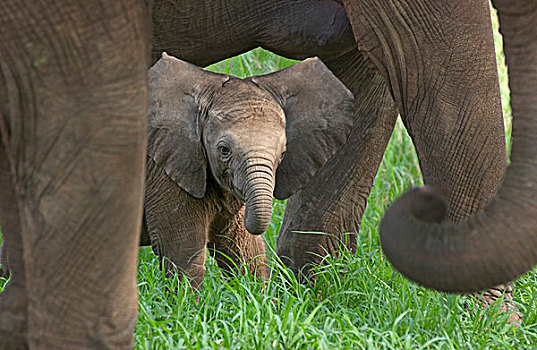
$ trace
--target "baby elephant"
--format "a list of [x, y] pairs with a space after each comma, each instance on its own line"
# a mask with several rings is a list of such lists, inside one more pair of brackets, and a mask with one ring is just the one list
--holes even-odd
[[167, 257], [173, 264], [165, 262], [166, 273], [174, 272], [173, 265], [192, 278], [193, 285], [198, 286], [204, 276], [206, 249], [214, 250], [219, 265], [226, 270], [234, 269], [244, 259], [259, 276], [267, 276], [267, 269], [263, 264], [266, 250], [260, 234], [266, 230], [271, 220], [273, 195], [284, 200], [306, 185], [308, 181], [345, 141], [352, 127], [353, 96], [319, 59], [313, 58], [274, 73], [242, 79], [227, 75], [213, 73], [165, 54], [149, 71], [150, 103], [148, 122], [148, 150], [142, 243], [150, 244], [160, 258]]

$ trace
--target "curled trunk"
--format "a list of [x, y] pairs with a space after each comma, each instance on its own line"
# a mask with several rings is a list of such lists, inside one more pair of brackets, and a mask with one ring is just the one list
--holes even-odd
[[494, 4], [498, 7], [502, 33], [504, 37], [506, 58], [509, 68], [509, 79], [512, 96], [512, 108], [514, 117], [512, 162], [507, 171], [504, 183], [498, 194], [486, 209], [468, 221], [459, 225], [444, 221], [447, 207], [441, 196], [428, 187], [414, 189], [397, 200], [386, 213], [381, 225], [380, 232], [383, 249], [394, 266], [407, 277], [425, 286], [450, 292], [470, 292], [492, 287], [516, 278], [537, 263], [537, 125], [537, 5], [532, 1], [520, 1], [515, 4], [505, 0], [495, 0]]
[[271, 219], [272, 213], [272, 201], [274, 186], [274, 174], [271, 164], [257, 164], [248, 166], [246, 178], [246, 186], [245, 197], [246, 201], [245, 216], [245, 226], [248, 231], [253, 234], [261, 234], [267, 229]]

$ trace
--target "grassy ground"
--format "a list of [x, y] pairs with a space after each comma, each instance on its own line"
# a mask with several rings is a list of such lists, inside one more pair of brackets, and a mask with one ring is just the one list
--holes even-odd
[[[314, 285], [299, 285], [291, 273], [274, 258], [271, 262], [273, 275], [265, 286], [250, 275], [225, 278], [210, 259], [204, 290], [194, 295], [189, 291], [186, 282], [166, 281], [158, 270], [155, 256], [148, 250], [140, 251], [140, 313], [136, 336], [138, 349], [184, 348], [253, 349], [452, 349], [537, 349], [537, 271], [526, 275], [515, 283], [515, 301], [526, 318], [521, 328], [515, 330], [506, 324], [506, 316], [496, 314], [499, 304], [485, 311], [477, 307], [473, 298], [430, 291], [409, 282], [393, 269], [382, 255], [379, 247], [378, 226], [386, 206], [411, 186], [422, 182], [414, 149], [402, 123], [398, 122], [378, 173], [361, 227], [356, 256], [344, 251], [340, 259], [327, 261], [327, 265], [318, 269], [319, 277]], [[212, 66], [210, 70], [242, 76], [261, 74], [283, 68], [293, 62], [259, 49]], [[284, 204], [275, 200], [273, 221], [265, 237], [270, 250], [274, 250], [276, 237], [284, 211]], [[501, 51], [499, 51], [500, 79], [507, 131], [510, 135], [510, 116], [506, 72]], [[170, 296], [165, 291], [166, 287], [179, 289], [178, 296]], [[501, 49], [500, 36], [496, 34], [498, 48]]]
[[[409, 282], [393, 269], [383, 256], [379, 246], [378, 229], [384, 208], [413, 184], [421, 184], [421, 178], [412, 144], [402, 124], [398, 122], [376, 178], [358, 238], [358, 251], [356, 255], [344, 251], [338, 260], [328, 260], [326, 265], [317, 271], [319, 277], [314, 285], [300, 285], [293, 275], [274, 258], [270, 262], [274, 274], [266, 284], [258, 282], [250, 275], [224, 278], [212, 259], [209, 260], [203, 291], [195, 295], [191, 292], [186, 281], [166, 280], [159, 270], [156, 258], [148, 247], [140, 249], [138, 274], [140, 303], [139, 319], [136, 329], [136, 349], [347, 349], [537, 349], [537, 270], [525, 275], [515, 283], [515, 300], [525, 318], [523, 325], [516, 330], [506, 324], [506, 317], [495, 312], [499, 305], [485, 311], [478, 308], [472, 298], [433, 292]], [[233, 74], [241, 77], [273, 71], [294, 63], [259, 49], [212, 66], [211, 70]], [[265, 236], [269, 249], [273, 251], [284, 209], [284, 204], [275, 200], [273, 221]], [[499, 51], [500, 77], [507, 130], [511, 131], [505, 68]], [[177, 294], [171, 295], [165, 291], [177, 289]]]

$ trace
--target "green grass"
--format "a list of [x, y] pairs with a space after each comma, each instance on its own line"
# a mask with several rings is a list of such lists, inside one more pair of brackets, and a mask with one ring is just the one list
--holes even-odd
[[[167, 280], [158, 268], [158, 260], [148, 247], [140, 249], [138, 274], [139, 288], [139, 318], [136, 329], [136, 349], [497, 349], [537, 349], [537, 271], [530, 272], [515, 282], [516, 303], [525, 317], [523, 325], [517, 330], [507, 325], [505, 315], [497, 315], [498, 304], [486, 312], [478, 308], [473, 298], [434, 292], [411, 283], [394, 270], [383, 256], [379, 246], [378, 227], [386, 206], [414, 184], [422, 184], [421, 176], [412, 143], [400, 121], [398, 122], [375, 180], [358, 238], [358, 251], [355, 255], [343, 250], [337, 259], [328, 258], [325, 265], [316, 270], [318, 277], [313, 285], [303, 285], [271, 254], [272, 278], [264, 283], [256, 280], [251, 274], [224, 277], [213, 260], [209, 259], [203, 290], [198, 293], [191, 292], [187, 281]], [[238, 57], [213, 65], [209, 69], [242, 77], [278, 70], [295, 62], [273, 55], [259, 48]], [[276, 236], [284, 213], [284, 203], [275, 200], [273, 219], [265, 236], [269, 251], [275, 251]], [[508, 136], [510, 132], [510, 113], [506, 73], [499, 51], [500, 79]]]
[[[537, 347], [537, 272], [529, 273], [515, 283], [515, 301], [526, 318], [521, 328], [514, 330], [506, 324], [506, 317], [496, 313], [499, 304], [486, 311], [477, 308], [473, 298], [430, 291], [409, 282], [392, 268], [379, 250], [378, 227], [386, 206], [411, 186], [422, 182], [417, 160], [410, 138], [399, 120], [387, 149], [369, 198], [358, 239], [358, 251], [356, 255], [343, 251], [339, 259], [328, 259], [326, 265], [317, 269], [318, 277], [314, 285], [301, 285], [291, 273], [271, 254], [272, 277], [265, 285], [249, 275], [224, 278], [213, 260], [209, 260], [203, 291], [196, 294], [189, 292], [187, 281], [166, 281], [158, 270], [156, 257], [147, 249], [140, 252], [140, 313], [136, 336], [138, 349], [182, 348], [255, 349], [345, 349], [529, 349]], [[211, 66], [210, 70], [243, 77], [278, 70], [294, 62], [257, 49], [243, 55]], [[509, 145], [511, 116], [506, 71], [501, 50], [500, 37], [496, 31], [500, 81], [508, 141]], [[284, 210], [284, 203], [275, 200], [273, 220], [265, 236], [269, 251], [273, 251]], [[170, 296], [165, 289], [178, 289], [178, 294]]]
[[[327, 258], [326, 265], [316, 270], [318, 277], [313, 285], [300, 285], [292, 274], [271, 254], [272, 277], [264, 284], [250, 275], [225, 278], [211, 258], [208, 263], [204, 289], [198, 293], [190, 293], [187, 281], [167, 281], [157, 267], [157, 258], [147, 249], [141, 250], [139, 271], [140, 291], [140, 313], [136, 333], [136, 349], [335, 349], [537, 349], [537, 271], [530, 272], [515, 283], [516, 303], [525, 317], [523, 325], [517, 330], [507, 325], [506, 314], [498, 315], [499, 303], [485, 311], [480, 309], [473, 298], [434, 292], [411, 283], [394, 270], [383, 256], [379, 246], [378, 227], [386, 206], [414, 184], [421, 185], [422, 181], [413, 145], [402, 124], [398, 121], [378, 172], [360, 230], [357, 255], [343, 251], [338, 259]], [[278, 70], [294, 62], [274, 55], [260, 49], [256, 50], [211, 66], [210, 70], [243, 77]], [[511, 116], [506, 72], [502, 52], [498, 51], [499, 70], [508, 144], [510, 140]], [[275, 200], [273, 220], [265, 237], [269, 251], [275, 251], [276, 237], [284, 212], [284, 203]], [[169, 295], [165, 289], [178, 290], [177, 295]], [[498, 44], [501, 38], [496, 31], [495, 36]]]

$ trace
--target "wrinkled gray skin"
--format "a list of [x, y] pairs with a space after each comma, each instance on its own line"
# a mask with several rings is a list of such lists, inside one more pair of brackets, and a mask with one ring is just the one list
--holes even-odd
[[[500, 185], [506, 164], [504, 131], [488, 0], [431, 1], [427, 0], [363, 0], [359, 1], [305, 0], [289, 1], [237, 0], [230, 7], [227, 2], [187, 0], [177, 3], [155, 3], [153, 10], [153, 60], [157, 60], [163, 50], [179, 58], [203, 66], [259, 46], [291, 58], [301, 58], [318, 55], [327, 66], [355, 95], [355, 120], [354, 127], [344, 147], [321, 169], [307, 186], [288, 200], [277, 249], [278, 254], [289, 267], [297, 272], [309, 264], [318, 264], [326, 253], [335, 253], [341, 245], [355, 252], [357, 233], [377, 169], [399, 113], [415, 145], [425, 183], [443, 192], [448, 200], [448, 219], [455, 222], [468, 218], [492, 198]], [[330, 233], [326, 235], [307, 235], [294, 231], [313, 231]]]
[[[195, 286], [199, 285], [204, 275], [205, 248], [208, 244], [231, 257], [245, 257], [256, 270], [264, 257], [263, 239], [251, 237], [240, 225], [238, 234], [228, 228], [244, 215], [244, 226], [248, 232], [258, 235], [266, 231], [271, 219], [273, 194], [283, 200], [304, 186], [308, 181], [345, 141], [352, 127], [353, 96], [318, 58], [308, 59], [291, 67], [271, 74], [243, 79], [209, 72], [165, 54], [149, 71], [150, 103], [148, 121], [148, 157], [146, 170], [145, 219], [142, 242], [151, 244], [158, 255], [167, 258], [193, 279]], [[228, 242], [236, 241], [232, 250], [219, 246], [227, 238]], [[220, 264], [227, 268], [232, 265], [221, 256]], [[259, 275], [267, 276], [266, 268], [258, 268]], [[215, 226], [217, 220], [225, 231], [220, 233]], [[170, 273], [173, 266], [167, 262], [166, 267]], [[244, 213], [240, 210], [245, 203]]]
[[[492, 199], [501, 182], [506, 161], [503, 128], [489, 10], [487, 0], [292, 0], [237, 0], [232, 3], [212, 0], [153, 1], [151, 26], [144, 0], [99, 1], [45, 0], [3, 0], [0, 23], [0, 219], [13, 277], [0, 297], [0, 348], [93, 349], [132, 347], [136, 310], [136, 258], [142, 210], [146, 131], [145, 127], [147, 92], [145, 74], [152, 61], [146, 57], [152, 42], [154, 63], [163, 51], [201, 66], [261, 46], [290, 57], [318, 56], [355, 96], [354, 127], [344, 147], [319, 170], [306, 187], [289, 199], [277, 250], [295, 271], [343, 242], [355, 250], [355, 236], [345, 237], [344, 232], [357, 233], [375, 173], [399, 112], [416, 147], [425, 183], [446, 194], [448, 220], [463, 221]], [[499, 10], [507, 49], [512, 76], [513, 108], [530, 115], [535, 108], [534, 45], [534, 1], [496, 1]], [[532, 234], [533, 203], [534, 175], [534, 119], [517, 126], [521, 146], [514, 149], [513, 161], [522, 165], [522, 194], [504, 197], [514, 212], [515, 225], [524, 222], [520, 230]], [[536, 251], [531, 242], [503, 230], [497, 236], [513, 237], [514, 245], [498, 245], [496, 251], [509, 251], [511, 255], [495, 255], [489, 270], [511, 269], [513, 253], [529, 266], [533, 263], [526, 250]], [[333, 232], [333, 236], [295, 234], [294, 229]], [[501, 277], [513, 278], [516, 272]]]
[[503, 184], [497, 196], [482, 212], [469, 221], [456, 225], [446, 220], [447, 205], [444, 197], [433, 188], [427, 187], [414, 189], [398, 199], [386, 213], [381, 225], [382, 246], [388, 257], [397, 269], [411, 279], [427, 287], [452, 292], [478, 291], [494, 285], [512, 280], [537, 265], [537, 218], [537, 156], [537, 3], [533, 1], [519, 1], [495, 0], [494, 4], [499, 10], [500, 27], [505, 43], [504, 47], [509, 73], [513, 119], [513, 141], [511, 161]]
[[0, 184], [0, 220], [8, 254], [11, 279], [0, 296], [0, 349], [115, 349], [132, 347], [137, 313], [136, 267], [143, 199], [144, 165], [146, 154], [147, 84], [146, 75], [149, 64], [148, 11], [139, 0], [99, 1], [38, 0], [10, 1], [3, 1], [0, 13]]

